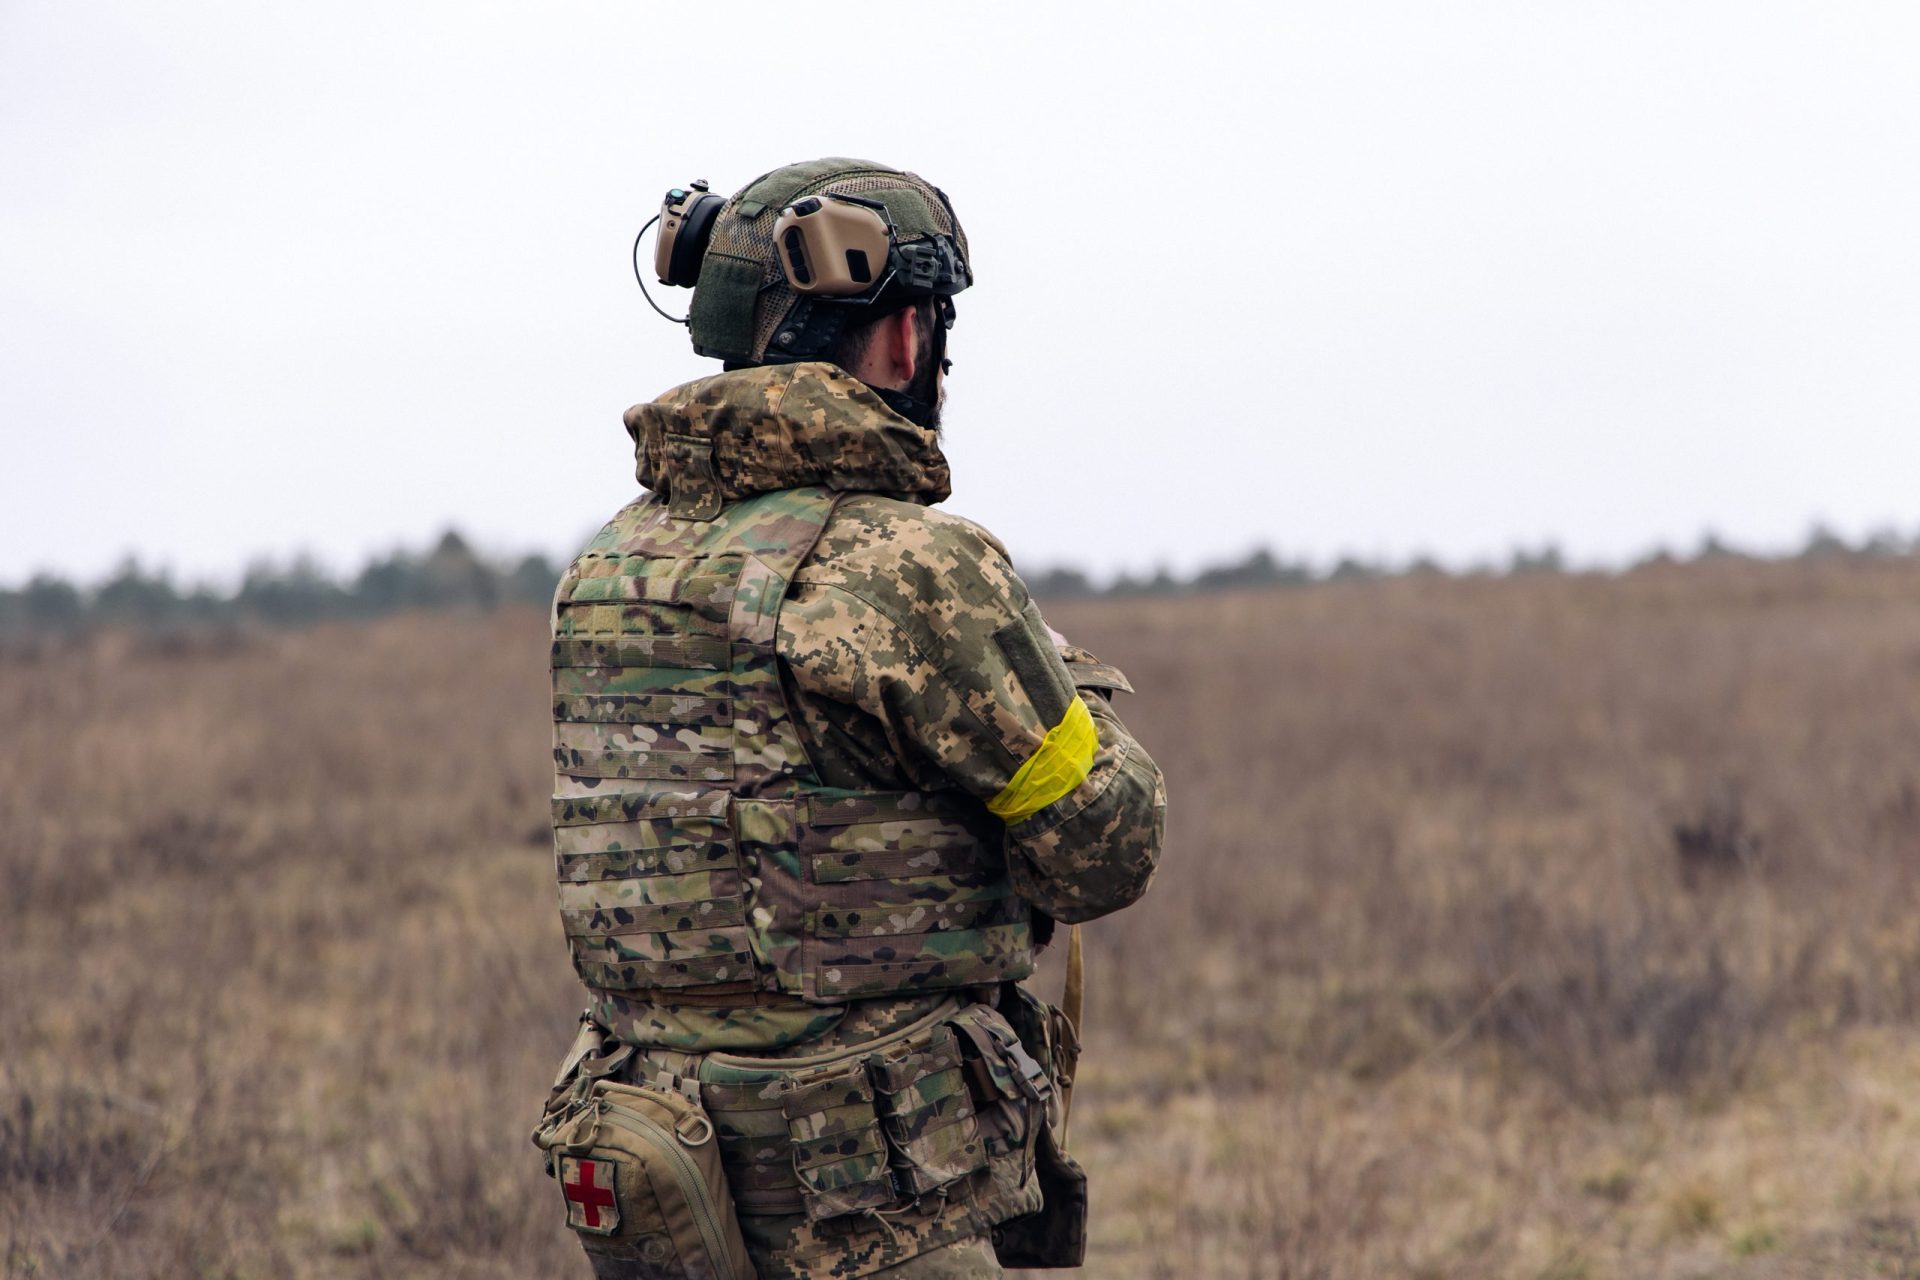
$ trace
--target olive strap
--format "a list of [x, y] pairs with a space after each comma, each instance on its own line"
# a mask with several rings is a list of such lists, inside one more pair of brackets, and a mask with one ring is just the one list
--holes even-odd
[[[1078, 1042], [1083, 1043], [1082, 1020], [1084, 997], [1084, 961], [1080, 924], [1072, 924], [1069, 929], [1065, 979], [1062, 1000], [1062, 1011]], [[1066, 1149], [1067, 1127], [1070, 1116], [1073, 1081], [1069, 1078], [1061, 1081], [1061, 1124], [1057, 1142], [1062, 1150]]]

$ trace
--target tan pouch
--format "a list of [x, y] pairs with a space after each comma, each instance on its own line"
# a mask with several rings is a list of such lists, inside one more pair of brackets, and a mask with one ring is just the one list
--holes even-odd
[[730, 1195], [710, 1117], [696, 1100], [674, 1089], [613, 1082], [603, 1078], [578, 1091], [572, 1101], [548, 1114], [532, 1139], [548, 1156], [548, 1173], [559, 1180], [569, 1225], [576, 1232], [600, 1280], [756, 1280]]

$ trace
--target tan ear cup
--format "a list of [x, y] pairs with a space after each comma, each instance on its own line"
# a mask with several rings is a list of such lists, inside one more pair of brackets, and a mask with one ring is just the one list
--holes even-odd
[[694, 183], [691, 189], [673, 188], [663, 199], [654, 257], [655, 275], [662, 285], [693, 287], [697, 282], [701, 260], [716, 217], [725, 203], [724, 198], [709, 192], [703, 181]]
[[802, 199], [782, 209], [773, 229], [775, 249], [790, 288], [801, 295], [842, 297], [863, 294], [873, 289], [888, 271], [893, 229], [883, 214], [868, 206], [824, 195]]

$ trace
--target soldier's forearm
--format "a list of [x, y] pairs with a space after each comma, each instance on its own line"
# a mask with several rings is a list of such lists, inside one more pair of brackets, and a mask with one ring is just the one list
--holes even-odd
[[1059, 920], [1070, 924], [1093, 919], [1128, 906], [1145, 892], [1158, 861], [1164, 829], [1165, 786], [1157, 765], [1130, 735], [1099, 694], [1083, 693], [1099, 732], [1100, 746], [1086, 779], [1074, 792], [1023, 822], [1008, 827], [1009, 860], [1015, 891]]

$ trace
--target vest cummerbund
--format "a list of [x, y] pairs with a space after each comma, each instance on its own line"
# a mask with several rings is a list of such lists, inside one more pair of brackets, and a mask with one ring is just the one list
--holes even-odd
[[776, 648], [779, 610], [795, 571], [813, 547], [839, 495], [820, 488], [770, 492], [727, 506], [711, 521], [678, 517], [651, 495], [629, 506], [594, 539], [565, 576], [556, 600], [552, 671], [556, 787], [552, 806], [559, 902], [576, 969], [588, 987], [660, 1000], [747, 991], [777, 992], [822, 1004], [1019, 979], [1033, 970], [1029, 906], [1010, 891], [1001, 822], [964, 792], [859, 792], [822, 787], [786, 706]]

